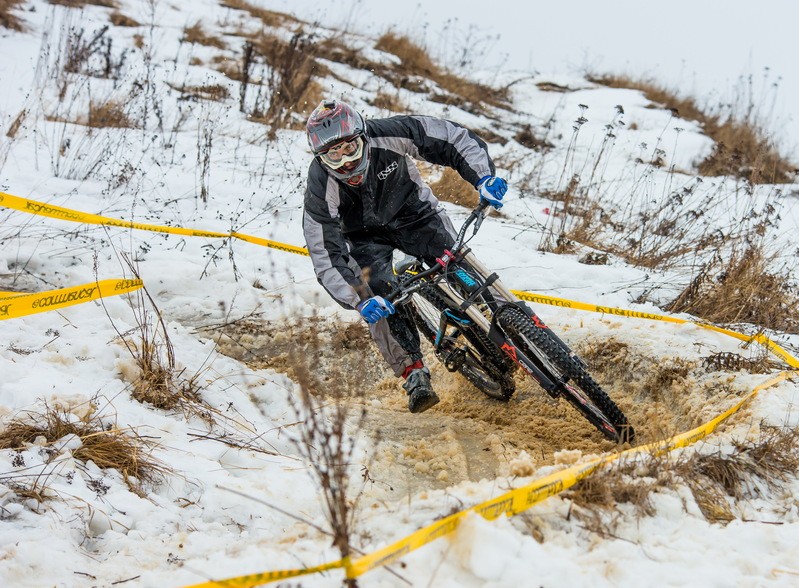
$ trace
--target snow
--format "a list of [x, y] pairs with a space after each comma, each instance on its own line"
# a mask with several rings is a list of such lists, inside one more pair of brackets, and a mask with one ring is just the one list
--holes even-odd
[[[246, 243], [82, 225], [0, 209], [0, 290], [41, 291], [131, 275], [122, 254], [131, 258], [163, 316], [179, 370], [200, 382], [202, 400], [213, 409], [215, 424], [180, 410], [160, 410], [130, 397], [136, 369], [119, 335], [135, 332], [134, 296], [123, 296], [0, 322], [0, 417], [2, 421], [60, 406], [72, 419], [133, 432], [151, 443], [150, 456], [170, 469], [141, 495], [131, 491], [120, 473], [73, 457], [81, 442], [69, 435], [47, 447], [37, 441], [18, 451], [0, 450], [0, 586], [179, 586], [264, 571], [317, 565], [340, 558], [329, 538], [313, 527], [326, 526], [320, 494], [294, 442], [296, 378], [287, 370], [257, 362], [265, 332], [274, 346], [306, 343], [285, 325], [288, 317], [317, 315], [321, 325], [338, 330], [361, 324], [320, 289], [307, 258]], [[22, 11], [29, 32], [0, 31], [1, 120], [6, 130], [24, 107], [29, 110], [16, 137], [0, 136], [0, 189], [16, 195], [92, 213], [146, 223], [244, 233], [301, 246], [302, 191], [309, 155], [302, 132], [285, 129], [266, 142], [266, 129], [238, 112], [238, 85], [210, 69], [208, 48], [178, 44], [181, 29], [195, 20], [176, 7], [156, 2], [152, 77], [162, 102], [163, 131], [102, 129], [87, 137], [85, 127], [45, 119], [45, 115], [83, 113], [89, 95], [79, 92], [60, 102], [39, 51], [76, 24], [92, 31], [106, 24], [110, 10], [90, 5], [79, 12], [33, 0]], [[706, 521], [687, 485], [661, 486], [651, 496], [654, 514], [641, 516], [627, 503], [601, 516], [618, 522], [612, 537], [593, 532], [574, 515], [571, 499], [555, 495], [516, 517], [488, 521], [470, 513], [456, 532], [408, 555], [391, 569], [415, 586], [633, 586], [645, 579], [664, 586], [795, 586], [799, 569], [799, 484], [793, 474], [778, 487], [734, 503], [735, 520], [726, 525]], [[518, 168], [503, 170], [512, 184], [502, 215], [487, 218], [471, 246], [509, 287], [607, 306], [628, 307], [645, 291], [658, 284], [664, 300], [685, 281], [682, 274], [637, 269], [611, 257], [610, 265], [584, 265], [577, 254], [557, 255], [537, 250], [552, 202], [519, 188], [525, 175], [534, 171], [553, 186], [562, 175], [590, 168], [610, 124], [621, 119], [601, 185], [607, 199], [625, 207], [628, 187], [643, 176], [628, 163], [663, 149], [668, 165], [686, 173], [647, 175], [653, 198], [667, 192], [669, 183], [691, 183], [694, 166], [713, 145], [694, 124], [651, 107], [638, 91], [601, 89], [577, 76], [555, 71], [514, 85], [514, 112], [491, 112], [499, 121], [426, 100], [423, 94], [402, 90], [397, 95], [411, 110], [512, 136], [515, 124], [553, 122], [548, 135], [556, 147], [544, 156], [525, 150], [515, 141], [490, 146], [498, 162], [524, 156]], [[542, 439], [547, 456], [527, 451], [511, 442], [500, 423], [533, 401], [554, 412], [535, 388], [522, 390], [506, 409], [470, 395], [441, 369], [434, 374], [447, 391], [439, 412], [408, 415], [400, 387], [387, 373], [363, 372], [368, 407], [387, 434], [376, 449], [368, 432], [356, 439], [354, 481], [367, 464], [375, 481], [365, 484], [356, 518], [356, 545], [368, 554], [436, 520], [614, 448], [593, 437]], [[652, 365], [694, 361], [720, 351], [744, 353], [736, 340], [695, 326], [629, 319], [536, 304], [537, 312], [572, 345], [624, 344]], [[682, 454], [725, 452], [768, 427], [799, 427], [799, 387], [788, 380], [764, 392], [719, 431]], [[714, 417], [768, 377], [741, 372], [688, 376], [682, 397], [652, 408], [656, 417], [692, 425]], [[381, 83], [370, 73], [331, 63], [325, 90], [350, 100], [370, 117], [385, 114], [366, 103]], [[119, 86], [92, 77], [92, 89], [141, 109], [147, 97], [131, 85], [147, 74], [140, 51], [131, 51]], [[238, 22], [257, 31], [261, 24], [208, 0], [192, 5], [207, 30], [233, 37]], [[221, 82], [230, 86], [232, 98], [225, 102], [182, 103], [166, 85]], [[213, 128], [208, 203], [200, 202], [199, 135]], [[257, 330], [238, 340], [245, 359], [222, 351], [221, 325], [250, 322]], [[151, 35], [145, 27], [109, 29], [115, 51], [132, 48], [134, 34]], [[358, 579], [361, 586], [385, 587], [405, 584], [388, 570], [377, 569]], [[782, 236], [795, 234], [799, 216], [794, 197], [784, 197]], [[736, 189], [732, 180], [712, 180], [697, 189], [694, 202]], [[128, 1], [120, 9], [144, 24], [152, 19], [149, 3]], [[341, 571], [301, 578], [302, 586], [339, 586]], [[737, 219], [751, 201], [742, 197], [716, 216], [721, 224]], [[472, 408], [496, 418], [466, 431], [464, 411]], [[393, 58], [372, 48], [370, 38], [352, 36], [370, 59], [391, 62]], [[576, 89], [568, 94], [541, 91], [539, 80]], [[23, 483], [48, 496], [44, 501], [16, 492]], [[575, 118], [587, 117], [568, 156]], [[456, 226], [469, 212], [446, 204]], [[641, 382], [618, 381], [614, 395]], [[634, 309], [661, 314], [650, 301]], [[769, 197], [765, 187], [751, 197], [760, 203]], [[779, 335], [779, 341], [799, 345], [796, 336]], [[624, 410], [646, 401], [629, 396]]]

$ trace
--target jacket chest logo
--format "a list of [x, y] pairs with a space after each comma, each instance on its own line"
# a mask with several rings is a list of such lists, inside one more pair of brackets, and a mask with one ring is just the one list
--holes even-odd
[[398, 162], [394, 161], [385, 169], [377, 174], [378, 179], [384, 180], [394, 171], [398, 168]]

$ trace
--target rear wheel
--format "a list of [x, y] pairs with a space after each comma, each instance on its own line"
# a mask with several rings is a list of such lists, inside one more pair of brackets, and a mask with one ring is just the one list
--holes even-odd
[[[497, 355], [496, 364], [487, 358], [489, 351], [482, 348], [479, 334], [473, 333], [468, 325], [462, 325], [461, 329], [466, 338], [460, 337], [456, 340], [442, 341], [437, 354], [449, 371], [457, 371], [473, 385], [489, 397], [506, 402], [515, 390], [515, 382], [502, 357], [498, 351], [493, 352]], [[439, 293], [432, 286], [423, 289], [413, 295], [412, 302], [415, 311], [414, 315], [418, 328], [426, 338], [435, 344], [439, 333], [441, 314], [448, 307]]]
[[532, 359], [540, 362], [540, 367], [561, 382], [559, 393], [570, 403], [607, 438], [617, 442], [633, 441], [635, 433], [624, 414], [588, 373], [580, 360], [566, 349], [550, 335], [548, 328], [542, 328], [533, 323], [520, 307], [506, 305], [498, 314], [498, 324], [516, 346]]

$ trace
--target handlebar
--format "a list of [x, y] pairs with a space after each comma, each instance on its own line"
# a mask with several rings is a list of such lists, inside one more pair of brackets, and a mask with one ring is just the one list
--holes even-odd
[[[473, 210], [462, 226], [459, 232], [451, 251], [452, 255], [457, 255], [464, 243], [465, 235], [468, 228], [473, 223], [475, 224], [472, 236], [477, 233], [485, 217], [485, 210], [491, 205], [486, 201], [481, 199], [479, 204]], [[384, 298], [393, 303], [404, 293], [408, 291], [410, 284], [417, 283], [424, 279], [441, 272], [446, 266], [439, 263], [430, 268], [415, 275], [393, 290]]]

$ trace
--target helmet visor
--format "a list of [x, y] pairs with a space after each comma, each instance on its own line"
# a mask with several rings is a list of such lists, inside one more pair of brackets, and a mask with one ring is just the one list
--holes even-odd
[[325, 165], [331, 169], [336, 170], [342, 167], [348, 163], [358, 161], [363, 156], [364, 146], [364, 142], [362, 137], [359, 136], [352, 139], [341, 142], [323, 152], [319, 153], [319, 157]]

